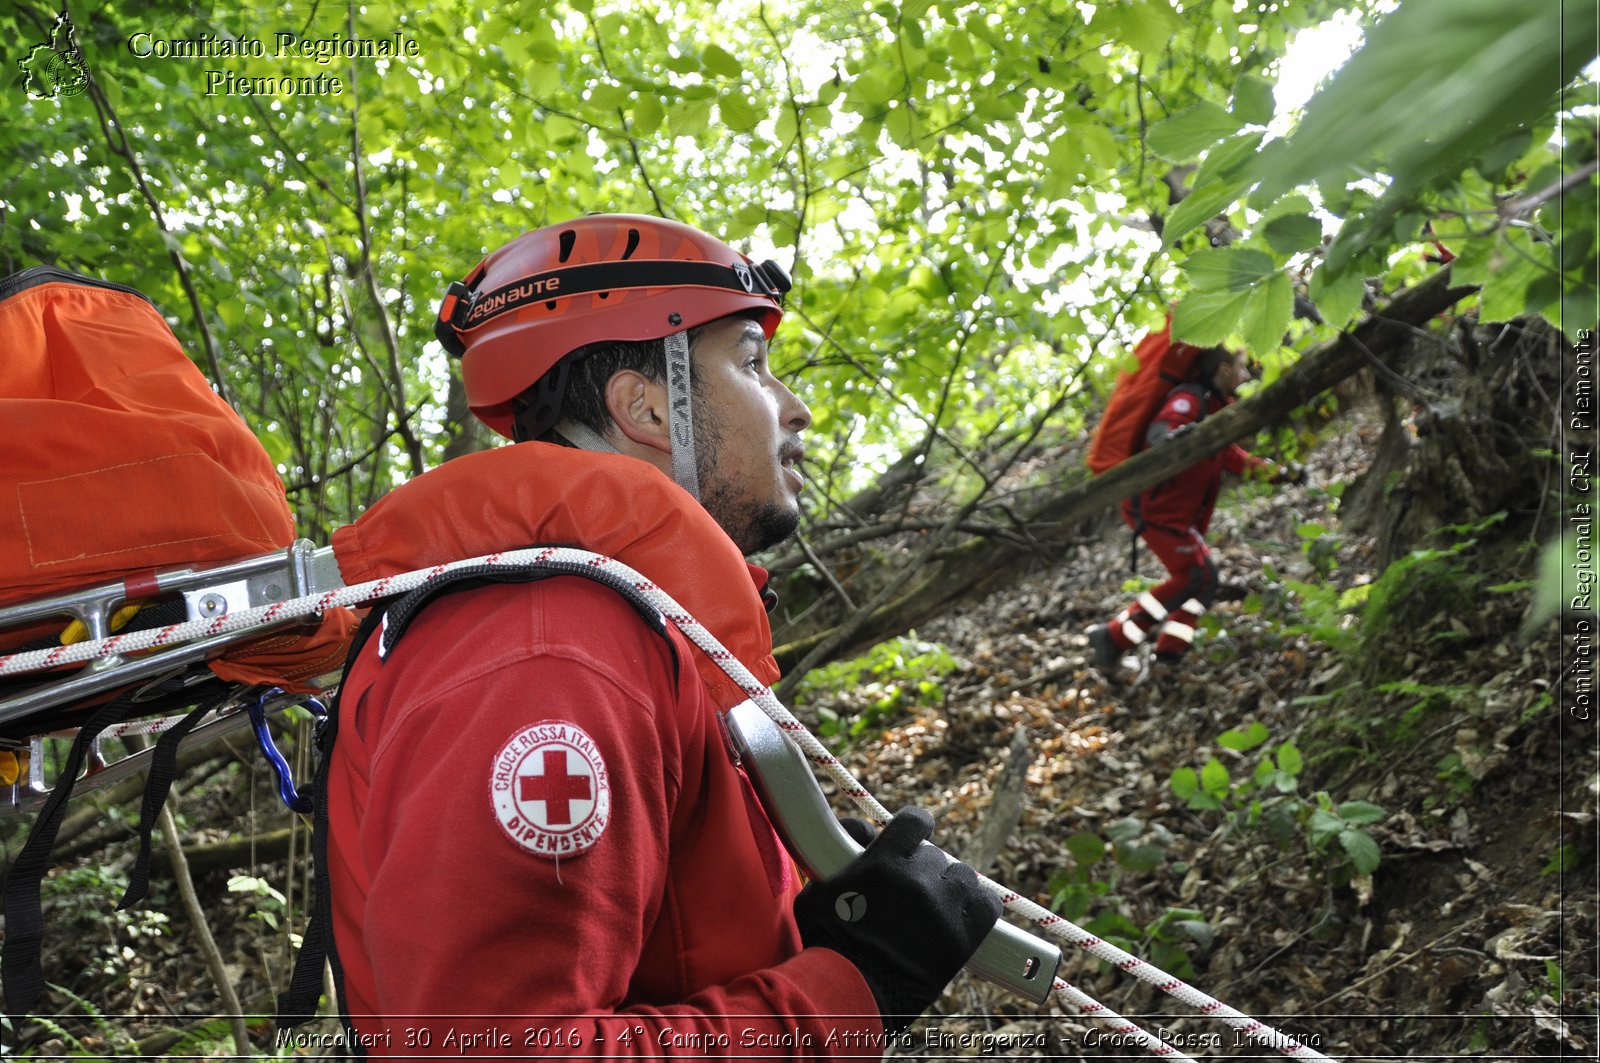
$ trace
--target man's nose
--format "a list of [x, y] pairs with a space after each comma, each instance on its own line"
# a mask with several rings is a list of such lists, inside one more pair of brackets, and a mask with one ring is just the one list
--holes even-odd
[[807, 405], [786, 385], [779, 381], [780, 423], [791, 431], [798, 432], [808, 427], [812, 421], [812, 414]]

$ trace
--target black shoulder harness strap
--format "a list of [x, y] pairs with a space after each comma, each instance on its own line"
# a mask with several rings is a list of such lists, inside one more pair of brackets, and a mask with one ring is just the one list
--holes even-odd
[[[42, 881], [51, 866], [51, 854], [65, 815], [66, 807], [96, 739], [108, 728], [149, 711], [151, 700], [183, 692], [183, 677], [174, 677], [154, 686], [122, 694], [97, 709], [81, 724], [54, 786], [42, 805], [27, 838], [6, 878], [3, 897], [7, 933], [0, 954], [0, 979], [4, 984], [5, 1007], [16, 1029], [46, 988], [41, 962], [44, 927], [41, 896]], [[138, 828], [140, 843], [118, 911], [141, 901], [148, 887], [153, 828], [176, 775], [179, 742], [207, 713], [229, 699], [231, 691], [202, 699], [177, 725], [163, 733], [154, 747]]]
[[[528, 583], [564, 575], [584, 575], [578, 572], [543, 569], [508, 570], [499, 566], [464, 567], [392, 601], [388, 606], [374, 605], [357, 632], [344, 667], [339, 690], [317, 730], [317, 765], [313, 785], [313, 876], [315, 893], [310, 917], [288, 989], [277, 998], [277, 1028], [290, 1029], [315, 1019], [322, 994], [323, 962], [331, 963], [344, 1034], [343, 1046], [349, 1056], [365, 1056], [345, 1003], [344, 974], [334, 943], [328, 853], [327, 775], [337, 733], [340, 705], [351, 668], [373, 633], [380, 632], [379, 655], [385, 657], [421, 610], [439, 596], [501, 583]], [[648, 604], [618, 590], [652, 630], [666, 637], [665, 618]], [[609, 587], [598, 576], [584, 576]]]

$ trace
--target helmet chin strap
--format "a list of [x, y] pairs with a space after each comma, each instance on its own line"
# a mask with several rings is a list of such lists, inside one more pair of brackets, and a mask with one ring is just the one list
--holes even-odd
[[700, 500], [694, 437], [691, 386], [691, 369], [687, 330], [665, 336], [666, 369], [669, 410], [668, 423], [671, 444], [672, 474], [675, 481], [697, 500]]

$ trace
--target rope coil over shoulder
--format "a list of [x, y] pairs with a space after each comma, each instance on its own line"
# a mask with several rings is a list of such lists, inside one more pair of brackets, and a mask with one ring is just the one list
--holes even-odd
[[[892, 816], [764, 685], [673, 599], [640, 573], [610, 558], [574, 548], [543, 547], [497, 553], [394, 576], [211, 619], [204, 619], [67, 646], [0, 657], [0, 677], [51, 668], [119, 653], [131, 653], [307, 615], [340, 606], [352, 606], [405, 594], [464, 570], [510, 572], [537, 570], [553, 575], [579, 575], [613, 588], [638, 607], [659, 614], [727, 673], [815, 765], [823, 769], [870, 819], [883, 826]], [[980, 875], [980, 882], [1000, 899], [1005, 909], [1036, 923], [1043, 932], [1152, 985], [1208, 1017], [1212, 1017], [1286, 1057], [1301, 1060], [1330, 1060], [1292, 1037], [1233, 1008], [1102, 939], [997, 882]], [[1186, 1060], [1191, 1058], [1059, 978], [1053, 987], [1061, 1003], [1137, 1042], [1154, 1056]], [[313, 920], [332, 914], [319, 896]], [[318, 833], [325, 839], [325, 821]]]

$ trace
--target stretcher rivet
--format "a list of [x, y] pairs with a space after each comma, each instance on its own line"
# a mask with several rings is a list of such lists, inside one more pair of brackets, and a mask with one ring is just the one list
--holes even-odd
[[268, 584], [265, 590], [265, 598], [269, 601], [279, 601], [283, 596], [283, 590], [278, 584]]
[[200, 598], [197, 604], [197, 609], [202, 618], [210, 618], [225, 615], [228, 610], [227, 601], [223, 595], [215, 593], [207, 593]]

